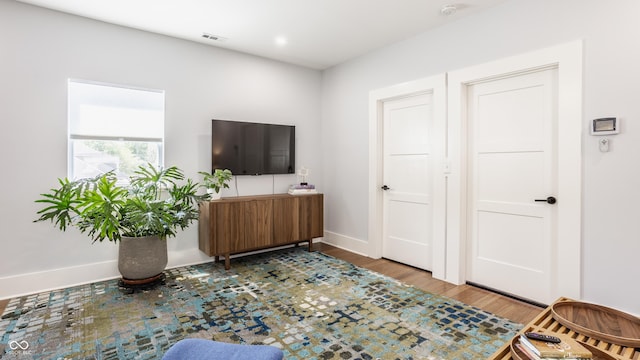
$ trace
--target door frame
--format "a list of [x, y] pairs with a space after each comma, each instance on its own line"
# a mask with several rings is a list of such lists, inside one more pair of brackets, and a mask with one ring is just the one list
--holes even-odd
[[558, 68], [558, 181], [557, 236], [559, 240], [553, 250], [557, 254], [562, 254], [561, 261], [557, 261], [554, 270], [556, 276], [551, 291], [552, 296], [566, 296], [580, 299], [582, 294], [581, 243], [581, 213], [582, 163], [581, 150], [582, 124], [582, 40], [564, 44], [465, 68], [448, 73], [448, 139], [447, 154], [450, 161], [450, 171], [447, 191], [446, 260], [445, 281], [461, 285], [466, 282], [467, 244], [467, 195], [468, 166], [466, 97], [468, 84], [549, 68]]
[[437, 75], [370, 91], [369, 96], [369, 200], [368, 229], [369, 237], [368, 256], [377, 259], [382, 257], [383, 233], [383, 195], [380, 189], [383, 184], [383, 102], [421, 94], [431, 93], [433, 97], [433, 128], [435, 134], [442, 134], [441, 138], [434, 139], [433, 146], [434, 162], [435, 166], [433, 170], [433, 205], [434, 216], [432, 273], [435, 278], [444, 279], [446, 254], [445, 221], [446, 190], [444, 174], [446, 143], [446, 74]]

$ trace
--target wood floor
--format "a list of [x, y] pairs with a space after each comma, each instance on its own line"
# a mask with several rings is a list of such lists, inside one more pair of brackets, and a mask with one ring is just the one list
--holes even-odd
[[541, 312], [543, 308], [520, 301], [483, 289], [468, 285], [454, 285], [431, 277], [431, 273], [409, 266], [384, 259], [373, 259], [344, 250], [322, 243], [314, 243], [314, 250], [320, 251], [326, 254], [399, 280], [405, 283], [434, 294], [443, 295], [490, 312], [497, 315], [525, 325]]
[[[408, 266], [384, 259], [373, 259], [363, 256], [322, 243], [314, 243], [314, 250], [322, 252], [326, 254], [349, 262], [361, 267], [366, 268], [399, 280], [403, 282], [432, 293], [446, 296], [474, 306], [519, 323], [526, 324], [544, 309], [511, 298], [469, 285], [454, 285], [432, 278], [431, 273]], [[0, 314], [2, 314], [9, 300], [0, 300]]]

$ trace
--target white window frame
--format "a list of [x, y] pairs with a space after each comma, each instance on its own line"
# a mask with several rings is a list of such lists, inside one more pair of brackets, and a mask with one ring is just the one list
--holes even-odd
[[[75, 140], [120, 141], [126, 141], [146, 143], [156, 143], [158, 147], [158, 153], [157, 166], [164, 167], [164, 137], [165, 105], [164, 91], [130, 86], [75, 79], [68, 79], [68, 178], [73, 179], [76, 153], [74, 148]], [[118, 121], [117, 116], [108, 120], [96, 118], [96, 122], [92, 124], [93, 119], [87, 121], [87, 117], [81, 118], [82, 107], [95, 107], [96, 103], [100, 107], [104, 107], [106, 111], [129, 113], [136, 111], [141, 115], [140, 120], [135, 122], [142, 126], [127, 127], [132, 121]], [[93, 86], [97, 93], [101, 88], [107, 92], [116, 93], [114, 97], [105, 97], [104, 102], [100, 99], [96, 102], [82, 98], [73, 87], [85, 85]], [[141, 119], [145, 112], [154, 113], [149, 119]], [[145, 97], [154, 98], [147, 105]], [[156, 95], [161, 95], [160, 101]], [[114, 123], [109, 122], [115, 118]], [[102, 130], [97, 129], [102, 125]]]

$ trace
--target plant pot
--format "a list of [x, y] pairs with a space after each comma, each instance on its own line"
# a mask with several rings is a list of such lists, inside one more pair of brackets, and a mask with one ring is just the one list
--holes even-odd
[[122, 276], [125, 283], [136, 284], [143, 284], [157, 280], [162, 274], [168, 262], [167, 253], [167, 241], [157, 236], [148, 236], [144, 237], [122, 237], [119, 245], [118, 268]]
[[210, 200], [219, 200], [221, 197], [221, 191], [216, 192], [214, 189], [207, 189], [207, 192], [210, 196]]

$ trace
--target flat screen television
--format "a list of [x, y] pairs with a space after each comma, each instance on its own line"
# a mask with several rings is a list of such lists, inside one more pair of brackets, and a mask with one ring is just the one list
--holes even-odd
[[235, 175], [291, 174], [295, 174], [295, 126], [258, 123], [241, 122], [212, 119], [212, 172], [216, 169], [229, 169]]

